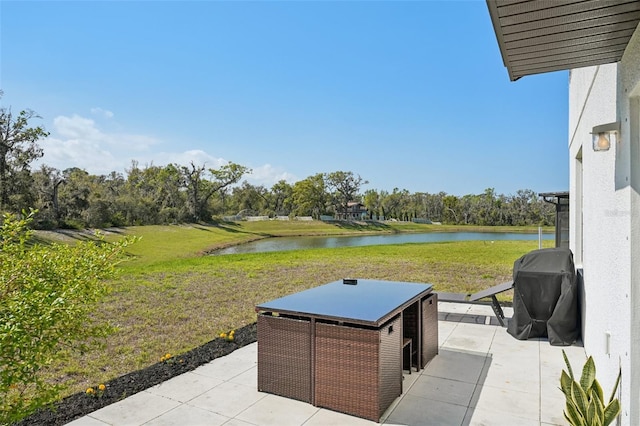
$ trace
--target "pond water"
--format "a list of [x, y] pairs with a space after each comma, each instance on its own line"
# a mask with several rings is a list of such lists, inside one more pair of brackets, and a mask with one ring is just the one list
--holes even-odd
[[[413, 233], [391, 234], [356, 236], [318, 236], [296, 237], [281, 237], [264, 239], [211, 252], [214, 255], [269, 252], [319, 248], [331, 248], [361, 246], [414, 243], [437, 242], [483, 240], [487, 241], [502, 240], [538, 240], [538, 234], [471, 232], [434, 232], [432, 233]], [[542, 233], [542, 240], [553, 240], [556, 236], [552, 233]]]

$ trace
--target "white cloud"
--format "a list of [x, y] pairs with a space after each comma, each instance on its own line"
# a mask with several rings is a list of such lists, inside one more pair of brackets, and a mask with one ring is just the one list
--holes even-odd
[[144, 135], [140, 135], [116, 133], [106, 133], [99, 129], [93, 120], [79, 116], [74, 114], [72, 117], [60, 116], [53, 119], [54, 129], [54, 134], [61, 136], [67, 140], [75, 140], [87, 144], [97, 144], [114, 149], [123, 149], [128, 151], [141, 152], [146, 151], [153, 145], [159, 143], [156, 139]]
[[295, 175], [284, 171], [282, 169], [276, 168], [269, 164], [266, 164], [261, 166], [252, 168], [253, 172], [246, 180], [253, 185], [262, 185], [270, 189], [273, 185], [281, 180], [285, 180], [289, 183], [293, 183], [299, 180]]
[[50, 137], [43, 141], [41, 145], [44, 150], [44, 156], [39, 162], [62, 170], [72, 167], [84, 169], [93, 174], [107, 174], [113, 171], [123, 171], [130, 163], [131, 159], [135, 158], [140, 154], [149, 152], [150, 148], [160, 141], [148, 136], [122, 133], [106, 133], [97, 126], [94, 120], [73, 114], [73, 116], [59, 116], [53, 119], [53, 130]]
[[99, 107], [95, 107], [90, 110], [92, 114], [103, 117], [108, 119], [113, 118], [114, 114], [114, 113], [108, 110], [103, 109]]
[[[110, 133], [101, 129], [94, 120], [73, 114], [73, 116], [58, 116], [53, 121], [53, 130], [48, 138], [41, 143], [45, 155], [35, 164], [46, 164], [61, 170], [73, 167], [81, 168], [92, 174], [101, 175], [114, 171], [122, 173], [131, 166], [131, 161], [136, 160], [141, 167], [149, 165], [163, 166], [172, 163], [186, 166], [192, 162], [197, 165], [204, 165], [208, 168], [218, 168], [228, 163], [226, 159], [214, 156], [202, 150], [188, 150], [181, 152], [153, 152], [152, 148], [162, 143], [155, 138], [145, 135], [121, 133]], [[252, 169], [252, 173], [243, 178], [253, 185], [262, 185], [269, 188], [282, 179], [290, 183], [298, 180], [294, 175], [268, 164], [255, 167], [243, 163], [241, 159], [233, 160]]]
[[75, 139], [81, 139], [96, 140], [101, 137], [100, 133], [96, 127], [93, 120], [84, 118], [74, 114], [72, 117], [59, 116], [54, 119], [54, 126], [56, 133], [66, 138]]

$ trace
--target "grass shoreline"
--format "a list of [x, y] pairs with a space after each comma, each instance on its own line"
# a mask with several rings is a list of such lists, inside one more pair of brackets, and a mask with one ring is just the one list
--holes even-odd
[[[258, 221], [254, 222], [223, 222], [208, 224], [188, 224], [115, 227], [99, 230], [110, 240], [126, 235], [140, 235], [156, 243], [157, 236], [177, 231], [194, 230], [204, 230], [213, 234], [213, 244], [199, 249], [198, 254], [204, 255], [216, 250], [267, 238], [318, 236], [341, 236], [412, 233], [475, 232], [485, 232], [534, 234], [538, 232], [538, 226], [491, 226], [418, 224], [411, 222], [366, 222], [276, 221]], [[40, 242], [63, 242], [70, 243], [93, 238], [95, 230], [59, 230], [35, 231], [35, 237]], [[543, 233], [554, 233], [554, 227], [542, 227]], [[146, 251], [145, 256], [154, 257], [158, 254]]]
[[[239, 242], [231, 242], [215, 246], [202, 252], [202, 254], [207, 255], [213, 252], [230, 247], [249, 243], [265, 239], [274, 238], [303, 237], [327, 237], [331, 236], [340, 237], [345, 237], [357, 235], [372, 235], [391, 234], [414, 233], [446, 233], [465, 232], [488, 233], [505, 233], [528, 234], [538, 234], [538, 228], [528, 227], [508, 227], [502, 226], [498, 227], [484, 226], [437, 225], [426, 225], [433, 227], [425, 229], [417, 228], [403, 229], [397, 226], [387, 230], [374, 230], [368, 229], [365, 224], [365, 227], [347, 228], [343, 233], [322, 232], [278, 233], [256, 236], [247, 240]], [[554, 227], [543, 227], [543, 232], [548, 234], [554, 232]]]
[[[109, 322], [117, 327], [117, 331], [106, 339], [104, 348], [81, 355], [71, 353], [68, 361], [55, 363], [45, 370], [49, 379], [68, 386], [67, 395], [82, 391], [88, 387], [155, 364], [164, 353], [182, 354], [213, 340], [220, 332], [239, 328], [255, 322], [254, 305], [346, 276], [401, 281], [432, 282], [436, 291], [473, 292], [510, 279], [513, 263], [521, 255], [537, 248], [537, 241], [486, 241], [419, 243], [377, 246], [336, 248], [212, 256], [204, 255], [213, 247], [245, 243], [252, 239], [301, 235], [349, 235], [369, 233], [454, 231], [441, 225], [395, 224], [383, 227], [384, 232], [322, 224], [308, 226], [283, 222], [263, 224], [250, 222], [242, 225], [185, 225], [121, 228], [108, 232], [105, 236], [108, 241], [130, 234], [141, 236], [141, 240], [129, 248], [132, 260], [119, 266], [121, 276], [111, 283], [112, 291], [96, 310], [95, 320]], [[537, 232], [537, 228], [482, 227], [488, 232]], [[90, 233], [69, 236], [65, 231], [66, 242], [90, 237]], [[455, 227], [463, 232], [478, 231], [477, 227]], [[46, 235], [39, 233], [38, 238], [49, 241]], [[545, 246], [551, 246], [552, 241], [544, 241]]]

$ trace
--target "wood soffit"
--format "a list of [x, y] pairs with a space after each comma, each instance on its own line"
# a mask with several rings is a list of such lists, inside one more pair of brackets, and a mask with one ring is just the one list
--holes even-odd
[[486, 0], [504, 63], [512, 81], [528, 75], [617, 62], [622, 58], [624, 51], [640, 20], [640, 0]]

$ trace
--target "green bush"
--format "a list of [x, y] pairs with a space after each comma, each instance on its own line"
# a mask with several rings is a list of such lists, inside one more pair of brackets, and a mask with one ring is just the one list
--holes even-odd
[[566, 404], [564, 415], [572, 426], [608, 426], [619, 414], [621, 410], [619, 400], [614, 398], [621, 378], [621, 370], [607, 404], [605, 402], [602, 388], [595, 377], [596, 371], [594, 360], [590, 355], [583, 368], [580, 382], [575, 381], [572, 368], [563, 349], [563, 355], [568, 372], [562, 371], [561, 378], [561, 390], [565, 394]]
[[39, 373], [42, 368], [69, 351], [60, 349], [88, 350], [110, 331], [109, 325], [98, 325], [94, 318], [101, 314], [95, 310], [96, 303], [108, 290], [106, 279], [113, 278], [116, 266], [124, 257], [124, 249], [133, 239], [124, 239], [117, 243], [109, 244], [98, 236], [96, 241], [80, 242], [74, 245], [59, 244], [43, 245], [29, 243], [31, 233], [28, 228], [35, 211], [21, 218], [5, 213], [0, 230], [0, 424], [12, 423], [32, 413], [36, 410], [56, 400], [61, 390], [61, 386], [43, 381]]

